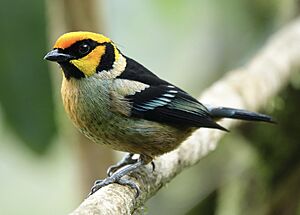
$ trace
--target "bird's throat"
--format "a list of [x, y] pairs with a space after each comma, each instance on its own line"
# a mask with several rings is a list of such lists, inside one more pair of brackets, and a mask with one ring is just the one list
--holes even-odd
[[64, 63], [60, 63], [60, 65], [63, 71], [64, 75], [67, 80], [70, 80], [71, 78], [80, 79], [85, 77], [84, 73], [82, 72], [75, 66], [69, 62], [62, 62]]

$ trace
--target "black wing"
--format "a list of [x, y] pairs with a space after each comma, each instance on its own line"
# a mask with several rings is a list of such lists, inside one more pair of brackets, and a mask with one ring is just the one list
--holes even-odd
[[123, 73], [119, 76], [117, 78], [132, 80], [137, 81], [150, 85], [161, 85], [163, 84], [168, 85], [169, 83], [161, 79], [149, 70], [142, 65], [137, 62], [131, 58], [125, 57], [127, 62], [126, 67]]
[[216, 128], [226, 130], [215, 122], [212, 118], [207, 108], [191, 96], [179, 88], [161, 79], [140, 64], [129, 58], [127, 58], [127, 65], [124, 72], [117, 78], [132, 80], [142, 82], [151, 86], [133, 95], [126, 96], [125, 98], [129, 100], [132, 104], [131, 116], [173, 125], [177, 126], [192, 127], [201, 127]]

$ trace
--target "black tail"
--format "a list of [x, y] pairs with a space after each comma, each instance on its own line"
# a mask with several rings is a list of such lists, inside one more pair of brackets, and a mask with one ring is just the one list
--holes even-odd
[[223, 107], [208, 107], [208, 109], [213, 118], [217, 118], [215, 119], [222, 118], [229, 118], [245, 120], [252, 121], [260, 121], [272, 123], [276, 123], [275, 122], [270, 116], [254, 112], [251, 112], [246, 110], [238, 109]]

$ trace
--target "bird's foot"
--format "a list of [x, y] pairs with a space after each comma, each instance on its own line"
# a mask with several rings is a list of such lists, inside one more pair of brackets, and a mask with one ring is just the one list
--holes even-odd
[[[113, 183], [117, 183], [121, 185], [127, 185], [131, 188], [135, 190], [136, 190], [136, 199], [140, 194], [140, 188], [135, 183], [128, 179], [123, 179], [122, 177], [130, 173], [139, 168], [147, 163], [146, 161], [147, 161], [145, 156], [140, 156], [140, 158], [136, 160], [135, 159], [131, 159], [135, 162], [133, 163], [132, 163], [124, 165], [124, 168], [120, 169], [119, 167], [117, 171], [113, 173], [108, 177], [103, 180], [97, 180], [94, 184], [89, 195], [91, 195], [95, 193], [98, 190], [103, 187]], [[118, 165], [117, 163], [116, 167]]]
[[127, 165], [133, 164], [137, 162], [137, 159], [134, 159], [132, 158], [134, 154], [130, 153], [126, 155], [118, 162], [118, 163], [109, 167], [107, 171], [107, 175], [110, 177], [111, 176], [117, 171], [121, 168]]
[[95, 182], [89, 194], [89, 196], [94, 194], [97, 190], [101, 189], [101, 188], [113, 183], [117, 183], [121, 185], [128, 186], [136, 191], [136, 196], [134, 197], [138, 198], [139, 194], [140, 196], [141, 191], [138, 185], [136, 184], [132, 181], [128, 179], [118, 178], [120, 179], [115, 179], [111, 177], [109, 177], [103, 180], [99, 180], [95, 181]]

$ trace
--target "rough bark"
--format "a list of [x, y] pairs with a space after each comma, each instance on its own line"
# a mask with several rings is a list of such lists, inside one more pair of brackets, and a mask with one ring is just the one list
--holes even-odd
[[[242, 108], [254, 111], [263, 106], [266, 102], [277, 94], [292, 78], [293, 73], [299, 71], [300, 67], [300, 18], [273, 35], [261, 51], [247, 64], [243, 67], [233, 71], [228, 72], [222, 79], [218, 81], [205, 91], [200, 98], [201, 103], [207, 104]], [[219, 140], [226, 133], [221, 131], [208, 129], [198, 129], [188, 140], [184, 141], [178, 149], [171, 152], [160, 157], [155, 160], [156, 171], [152, 172], [151, 164], [130, 175], [140, 187], [143, 193], [135, 200], [135, 191], [125, 186], [121, 186], [117, 184], [113, 184], [103, 188], [98, 191], [93, 195], [84, 200], [82, 204], [74, 211], [70, 214], [76, 215], [91, 214], [99, 214], [103, 215], [112, 214], [131, 214], [140, 209], [147, 200], [185, 168], [195, 164], [216, 148]], [[223, 120], [220, 123], [228, 129], [237, 124], [237, 120]]]

